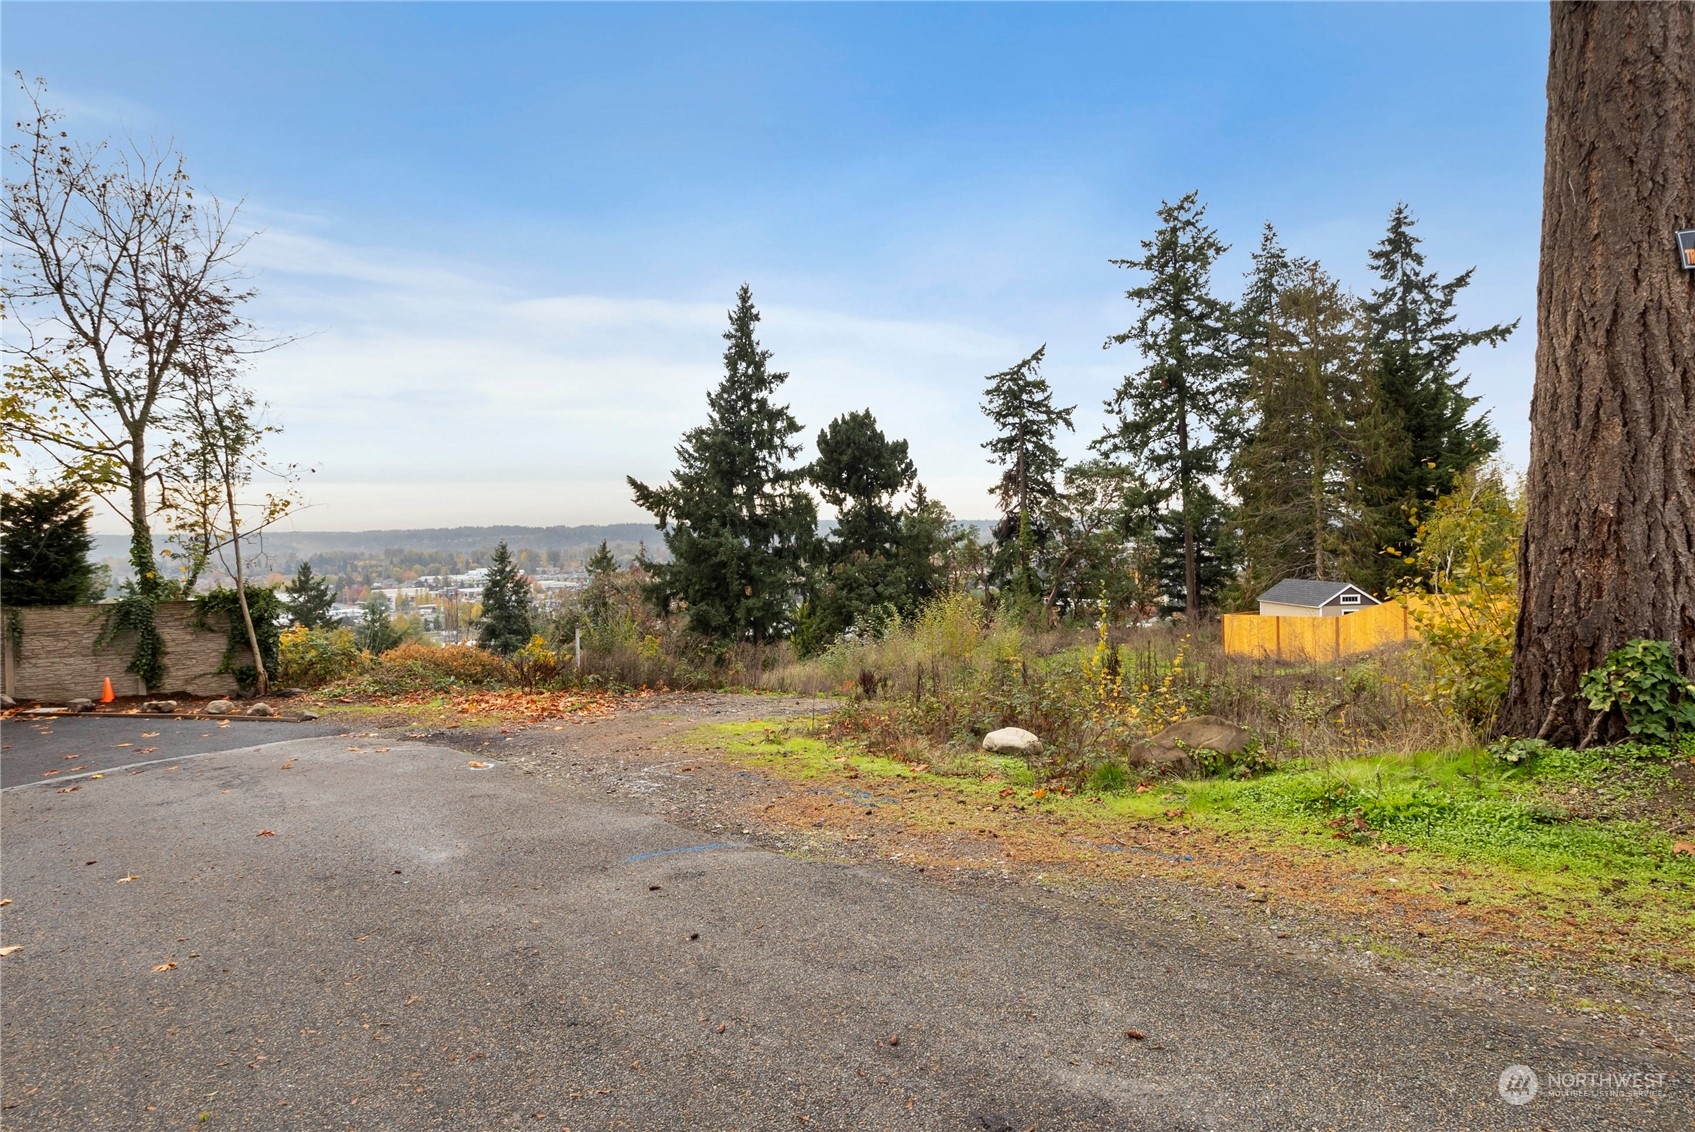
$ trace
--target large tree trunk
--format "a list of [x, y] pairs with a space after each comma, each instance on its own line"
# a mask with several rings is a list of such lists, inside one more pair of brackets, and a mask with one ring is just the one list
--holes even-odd
[[[1588, 734], [1593, 715], [1577, 694], [1579, 677], [1628, 639], [1648, 638], [1671, 641], [1684, 673], [1695, 672], [1695, 274], [1679, 269], [1672, 233], [1695, 224], [1695, 9], [1685, 3], [1561, 3], [1553, 4], [1536, 363], [1525, 535], [1520, 554], [1520, 598], [1510, 687], [1498, 722], [1499, 732], [1574, 743]], [[1619, 734], [1621, 723], [1613, 718], [1598, 730], [1603, 737]]]

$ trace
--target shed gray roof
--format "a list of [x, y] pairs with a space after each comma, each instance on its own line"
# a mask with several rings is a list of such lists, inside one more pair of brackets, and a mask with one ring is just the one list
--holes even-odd
[[1304, 607], [1321, 607], [1346, 591], [1359, 589], [1351, 583], [1290, 578], [1281, 581], [1259, 596], [1261, 601]]

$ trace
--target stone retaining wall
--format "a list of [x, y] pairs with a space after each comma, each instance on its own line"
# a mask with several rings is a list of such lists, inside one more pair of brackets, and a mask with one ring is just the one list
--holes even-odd
[[[99, 651], [94, 646], [113, 607], [100, 605], [18, 608], [15, 612], [22, 624], [22, 639], [15, 656], [10, 631], [0, 633], [3, 643], [0, 672], [5, 693], [15, 699], [60, 702], [81, 697], [99, 699], [105, 677], [110, 677], [117, 696], [179, 692], [197, 696], [224, 695], [237, 691], [234, 676], [218, 672], [229, 641], [218, 615], [208, 617], [209, 629], [197, 627], [193, 602], [160, 602], [156, 608], [156, 624], [164, 640], [165, 679], [161, 688], [143, 688], [139, 678], [127, 670], [132, 654], [132, 642], [124, 634]], [[236, 658], [236, 665], [251, 664], [251, 652], [243, 647]], [[9, 623], [14, 611], [6, 609], [0, 623]]]

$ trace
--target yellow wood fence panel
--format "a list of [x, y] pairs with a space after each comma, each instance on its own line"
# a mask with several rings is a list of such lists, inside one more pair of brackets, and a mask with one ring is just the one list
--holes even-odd
[[1339, 617], [1274, 617], [1250, 613], [1226, 614], [1223, 618], [1224, 649], [1227, 655], [1255, 659], [1316, 662], [1329, 661], [1418, 637], [1402, 601], [1392, 601]]

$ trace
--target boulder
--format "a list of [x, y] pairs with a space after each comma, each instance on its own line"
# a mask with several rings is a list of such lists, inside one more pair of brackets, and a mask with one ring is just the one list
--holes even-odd
[[142, 711], [146, 712], [163, 713], [172, 713], [176, 711], [178, 706], [177, 701], [171, 700], [145, 701]]
[[1238, 753], [1250, 742], [1252, 737], [1249, 731], [1219, 717], [1207, 715], [1199, 715], [1182, 720], [1164, 729], [1149, 741], [1153, 747], [1166, 750], [1203, 749], [1230, 755]]
[[992, 753], [998, 753], [1024, 755], [1036, 755], [1041, 753], [1043, 749], [1042, 741], [1034, 734], [1021, 728], [1007, 727], [990, 732], [983, 738], [982, 749]]
[[308, 710], [299, 713], [299, 719], [303, 721], [311, 721], [320, 718], [318, 713]]
[[277, 713], [276, 709], [263, 702], [259, 702], [254, 704], [248, 708], [245, 714], [249, 716], [275, 716]]
[[1252, 739], [1251, 732], [1217, 716], [1199, 715], [1174, 723], [1151, 738], [1143, 752], [1142, 763], [1175, 774], [1187, 773], [1198, 768], [1190, 752], [1198, 750], [1214, 751], [1228, 756], [1240, 752]]
[[94, 700], [87, 698], [77, 698], [67, 702], [66, 706], [70, 711], [79, 713], [86, 712], [91, 712], [95, 710]]
[[203, 710], [209, 715], [223, 715], [228, 714], [236, 709], [235, 703], [227, 699], [219, 699], [208, 702]]

